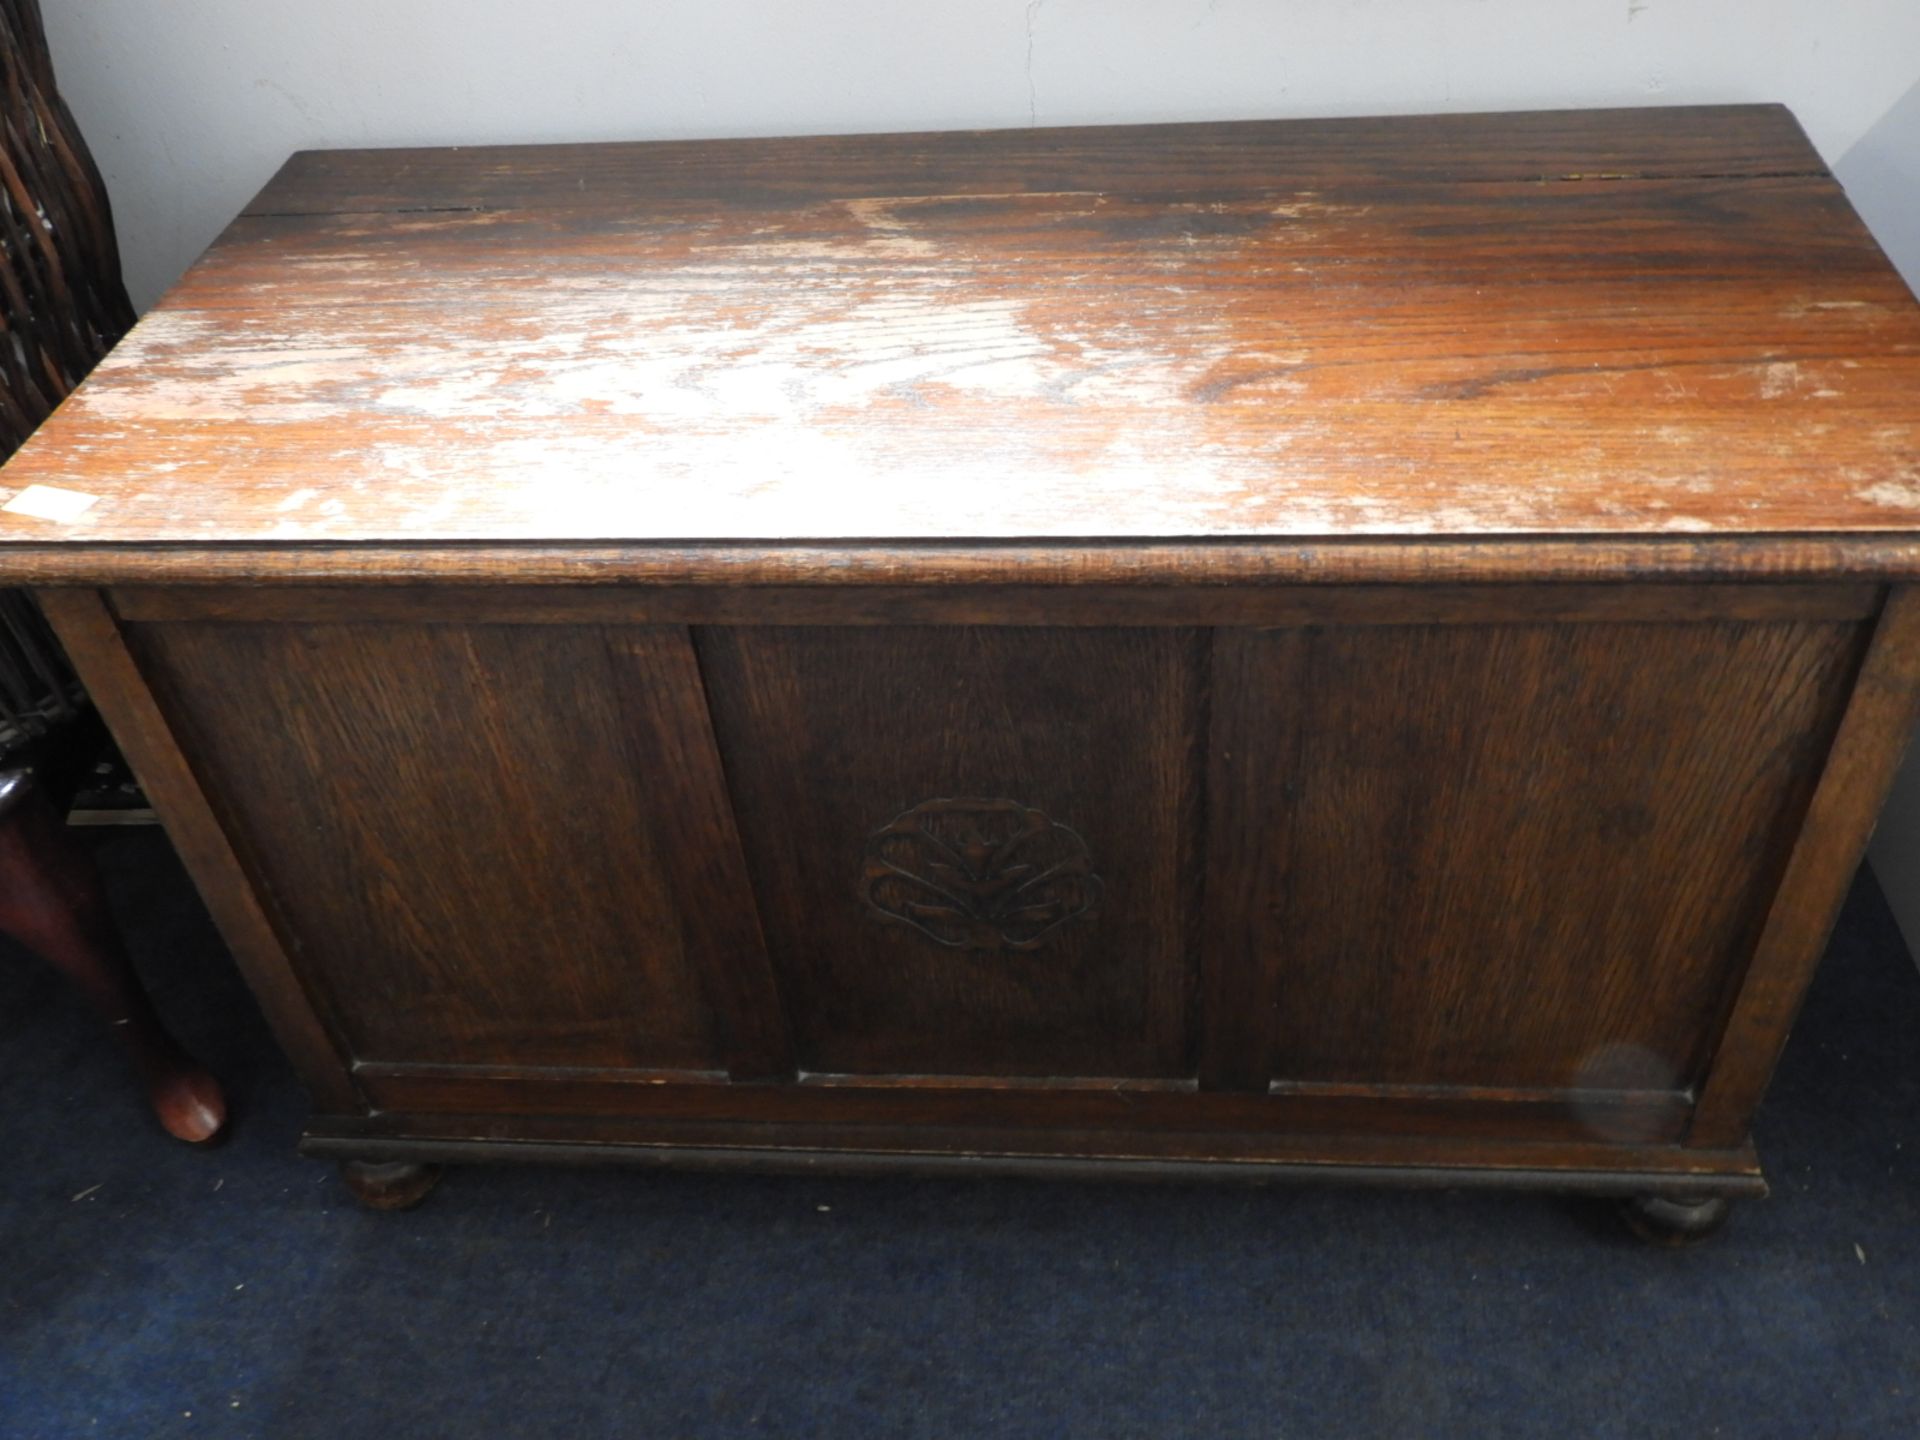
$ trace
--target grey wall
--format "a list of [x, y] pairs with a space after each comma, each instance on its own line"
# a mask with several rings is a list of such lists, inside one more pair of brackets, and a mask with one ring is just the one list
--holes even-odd
[[[312, 146], [738, 135], [1145, 120], [1765, 100], [1789, 102], [1912, 283], [1920, 278], [1920, 4], [1913, 0], [911, 0], [323, 0], [43, 0], [62, 85], [102, 164], [114, 199], [136, 304], [149, 305], [292, 150]], [[1920, 761], [1909, 767], [1875, 844], [1875, 864], [1911, 939], [1920, 949]]]

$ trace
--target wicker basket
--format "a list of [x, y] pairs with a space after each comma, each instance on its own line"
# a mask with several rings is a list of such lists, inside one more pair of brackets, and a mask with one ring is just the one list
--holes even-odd
[[[57, 93], [38, 0], [0, 0], [0, 237], [0, 461], [13, 453], [131, 326], [135, 317], [123, 283], [112, 220], [102, 180], [69, 112]], [[13, 753], [75, 715], [84, 698], [54, 638], [28, 597], [16, 590], [0, 590], [0, 755]]]
[[0, 0], [0, 233], [0, 427], [0, 458], [10, 455], [128, 329], [135, 319], [122, 278], [110, 211], [101, 179], [69, 111], [57, 93], [37, 0]]

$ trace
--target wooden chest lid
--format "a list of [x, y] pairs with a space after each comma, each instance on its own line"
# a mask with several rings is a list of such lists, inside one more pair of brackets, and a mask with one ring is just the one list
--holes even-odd
[[80, 492], [53, 516], [0, 510], [0, 539], [15, 548], [880, 542], [1299, 541], [1891, 536], [1920, 530], [1920, 310], [1784, 108], [1719, 107], [639, 144], [299, 153], [0, 476], [0, 486]]

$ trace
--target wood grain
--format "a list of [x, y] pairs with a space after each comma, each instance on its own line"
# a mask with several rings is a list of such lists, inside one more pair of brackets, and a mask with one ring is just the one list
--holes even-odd
[[1577, 624], [1691, 619], [1706, 615], [1725, 620], [1866, 619], [1878, 613], [1883, 593], [1878, 585], [1768, 584], [1397, 586], [1021, 586], [449, 586], [118, 587], [110, 593], [116, 613], [130, 621], [232, 620], [250, 623], [372, 622], [425, 624], [856, 625], [1129, 625], [1214, 626], [1484, 624], [1524, 617], [1531, 621]]
[[[713, 714], [800, 1066], [805, 1071], [1182, 1077], [1191, 1074], [1193, 966], [1189, 950], [1199, 647], [1191, 631], [899, 627], [864, 630], [736, 627], [698, 632]], [[1030, 953], [949, 948], [906, 926], [886, 923], [861, 899], [862, 864], [871, 835], [910, 807], [946, 797], [1010, 800], [1036, 808], [1083, 839], [1104, 887], [1097, 911]]]
[[1756, 923], [1842, 710], [1858, 653], [1858, 625], [1703, 624], [1580, 628], [1526, 626], [1289, 631], [1235, 637], [1234, 678], [1214, 695], [1213, 857], [1207, 900], [1215, 964], [1235, 979], [1233, 1081], [1252, 1081], [1257, 1029], [1266, 1036], [1265, 1073], [1291, 1081], [1689, 1090], [1701, 1073], [1727, 988], [1750, 954]]
[[1418, 585], [1680, 581], [1846, 582], [1920, 579], [1920, 535], [1836, 536], [1803, 535], [1707, 540], [1668, 536], [1550, 541], [1539, 539], [1150, 543], [939, 543], [753, 544], [499, 545], [425, 542], [398, 546], [221, 543], [102, 546], [0, 542], [0, 576], [19, 583], [49, 586], [179, 586], [280, 585], [376, 588], [419, 584], [526, 586], [607, 584], [813, 587], [1022, 585], [1042, 587], [1403, 584]]
[[545, 1157], [732, 1165], [1004, 1167], [1075, 1174], [1313, 1174], [1720, 1196], [1763, 1190], [1746, 1132], [1920, 698], [1920, 312], [1783, 109], [1735, 108], [299, 155], [0, 479], [82, 490], [92, 503], [63, 523], [0, 509], [0, 579], [35, 581], [321, 1104], [310, 1147], [365, 1160]]
[[[563, 203], [605, 208], [658, 199], [781, 205], [826, 194], [933, 195], [1062, 190], [1090, 169], [1112, 177], [1116, 187], [1146, 193], [1225, 189], [1254, 175], [1280, 173], [1319, 183], [1356, 178], [1374, 182], [1493, 181], [1604, 183], [1621, 179], [1825, 174], [1827, 170], [1785, 106], [1749, 105], [1314, 120], [988, 130], [563, 146], [546, 145], [310, 151], [295, 154], [244, 212], [249, 215], [375, 213], [542, 208]], [[1568, 168], [1573, 152], [1585, 157], [1585, 170]]]
[[960, 1127], [674, 1122], [607, 1117], [523, 1117], [508, 1128], [484, 1118], [391, 1112], [356, 1121], [325, 1119], [302, 1142], [306, 1153], [482, 1162], [610, 1163], [701, 1168], [944, 1175], [974, 1173], [1086, 1179], [1293, 1180], [1405, 1185], [1488, 1186], [1620, 1194], [1647, 1193], [1764, 1196], [1768, 1191], [1750, 1147], [1716, 1150], [1540, 1141], [1495, 1142], [1442, 1136], [1317, 1135], [1229, 1132], [1198, 1137], [1176, 1133]]
[[77, 671], [154, 806], [282, 1046], [317, 1105], [325, 1112], [345, 1114], [363, 1111], [366, 1103], [349, 1076], [350, 1057], [340, 1037], [324, 1023], [306, 976], [296, 964], [297, 944], [286, 941], [265, 905], [171, 726], [161, 711], [104, 598], [95, 592], [72, 590], [40, 595], [41, 606], [75, 663]]
[[138, 328], [4, 475], [99, 497], [66, 525], [0, 512], [0, 543], [64, 539], [114, 545], [747, 541], [1581, 536], [1903, 535], [1920, 523], [1920, 309], [1781, 111], [1733, 110], [1610, 112], [1486, 121], [1259, 124], [961, 136], [301, 158]]
[[170, 625], [137, 629], [134, 641], [245, 844], [256, 853], [264, 886], [301, 936], [301, 973], [323, 1000], [359, 1061], [390, 1059], [710, 1070], [743, 1058], [753, 1071], [785, 1068], [764, 1016], [727, 1043], [713, 999], [751, 965], [758, 935], [713, 812], [719, 776], [690, 770], [705, 761], [673, 707], [703, 705], [682, 631], [545, 632], [506, 627], [425, 628]]
[[1491, 1143], [1523, 1140], [1591, 1143], [1599, 1134], [1617, 1142], [1670, 1143], [1680, 1138], [1690, 1114], [1688, 1096], [1648, 1091], [1497, 1091], [1438, 1086], [1394, 1093], [1320, 1090], [1264, 1094], [1195, 1094], [1189, 1083], [1137, 1079], [919, 1076], [810, 1076], [794, 1087], [750, 1087], [673, 1075], [560, 1072], [550, 1069], [368, 1064], [355, 1071], [379, 1110], [418, 1115], [599, 1116], [668, 1122], [983, 1127], [1017, 1131], [1072, 1127], [1118, 1135], [1156, 1133], [1186, 1136], [1197, 1153], [1218, 1133], [1298, 1137], [1336, 1135], [1469, 1135]]
[[1852, 878], [1865, 853], [1884, 796], [1898, 768], [1920, 709], [1920, 593], [1904, 588], [1894, 592], [1875, 630], [1846, 715], [1772, 902], [1719, 1047], [1719, 1058], [1703, 1083], [1690, 1143], [1709, 1147], [1745, 1135], [1825, 947]]
[[[689, 633], [682, 627], [624, 627], [601, 630], [622, 725], [630, 738], [626, 765], [644, 794], [645, 818], [671, 904], [678, 912], [687, 964], [700, 979], [716, 1018], [730, 1076], [737, 1080], [786, 1079], [794, 1070], [792, 1046], [762, 933], [706, 704], [704, 685]], [[606, 788], [619, 790], [624, 777], [609, 774]], [[634, 905], [638, 897], [625, 896], [616, 903]]]
[[1202, 1023], [1198, 1077], [1203, 1089], [1266, 1091], [1274, 1073], [1274, 1035], [1279, 998], [1277, 950], [1286, 944], [1276, 887], [1289, 873], [1300, 830], [1293, 822], [1307, 722], [1303, 694], [1313, 637], [1305, 630], [1220, 630], [1211, 635], [1206, 862], [1202, 919]]

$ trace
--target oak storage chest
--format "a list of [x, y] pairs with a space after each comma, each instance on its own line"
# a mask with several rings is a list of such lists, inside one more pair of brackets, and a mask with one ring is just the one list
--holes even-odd
[[1561, 1187], [1631, 1196], [1642, 1224], [1698, 1233], [1763, 1183], [1747, 1131], [1908, 733], [1920, 655], [1920, 312], [1784, 109], [1739, 107], [625, 145], [298, 154], [0, 477], [0, 578], [33, 586], [149, 792], [315, 1102], [305, 1141], [378, 1203], [417, 1199], [438, 1161], [507, 1158], [1362, 1178]]

